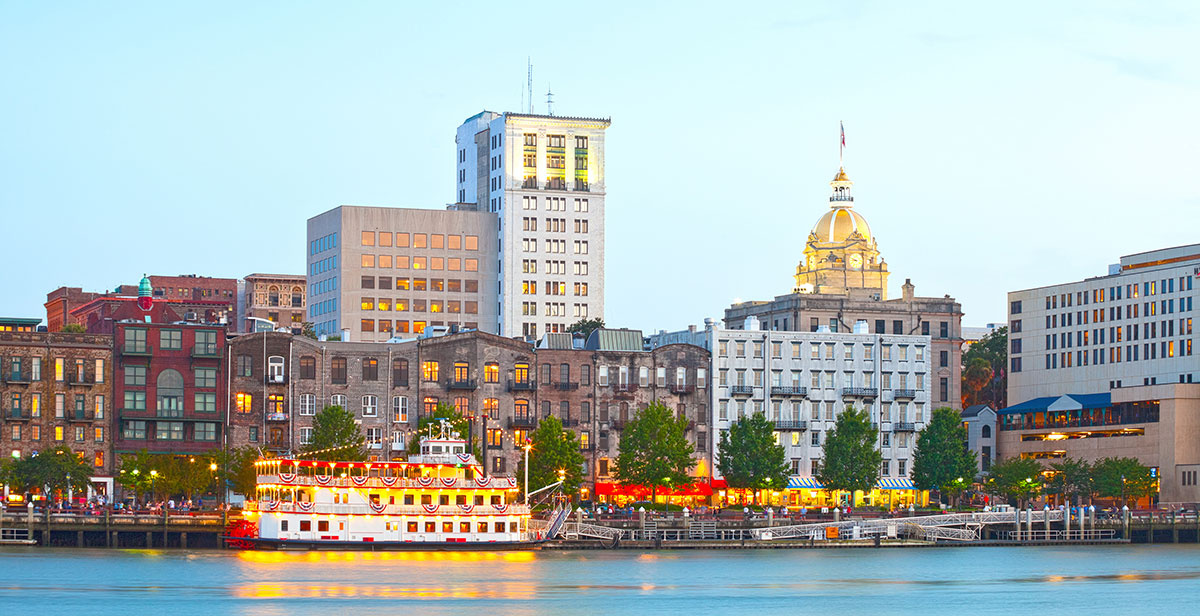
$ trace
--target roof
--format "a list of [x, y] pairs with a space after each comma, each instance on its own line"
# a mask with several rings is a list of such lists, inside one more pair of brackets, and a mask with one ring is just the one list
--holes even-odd
[[643, 336], [640, 330], [600, 328], [592, 332], [587, 341], [585, 348], [589, 350], [612, 351], [644, 351]]
[[35, 326], [41, 324], [42, 318], [5, 317], [0, 317], [0, 324], [19, 326]]
[[557, 350], [574, 350], [573, 334], [569, 333], [548, 333], [543, 336], [541, 343], [537, 348]]
[[1048, 411], [1062, 411], [1104, 408], [1111, 406], [1111, 396], [1109, 392], [1094, 394], [1068, 394], [1060, 396], [1054, 396], [1035, 398], [1003, 409], [997, 412], [1003, 414], [1026, 413]]
[[599, 123], [606, 127], [611, 124], [611, 119], [607, 118], [572, 116], [565, 116], [509, 112], [505, 112], [505, 117], [520, 119], [525, 118], [530, 119], [553, 120], [568, 122], [588, 122]]
[[960, 416], [964, 418], [975, 417], [985, 410], [991, 410], [989, 405], [983, 404], [969, 406], [960, 412]]
[[253, 278], [283, 279], [303, 281], [307, 279], [305, 275], [287, 274], [253, 273], [245, 276], [246, 279]]

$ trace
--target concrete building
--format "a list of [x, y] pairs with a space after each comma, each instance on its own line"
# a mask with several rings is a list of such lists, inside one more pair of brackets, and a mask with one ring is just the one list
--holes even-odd
[[536, 339], [545, 333], [564, 332], [570, 323], [586, 318], [603, 318], [604, 298], [605, 129], [610, 125], [609, 119], [491, 112], [485, 111], [468, 118], [457, 130], [456, 195], [458, 202], [476, 204], [480, 210], [494, 213], [499, 219], [499, 311], [496, 331], [503, 336]]
[[380, 342], [422, 333], [426, 327], [454, 325], [493, 333], [497, 328], [496, 214], [457, 206], [442, 210], [348, 206], [340, 206], [309, 219], [307, 252], [308, 318], [319, 336], [348, 336], [349, 341]]
[[997, 425], [997, 412], [988, 405], [981, 404], [971, 406], [962, 410], [960, 414], [967, 437], [966, 445], [969, 450], [974, 452], [977, 460], [978, 477], [989, 470], [996, 453]]
[[761, 412], [776, 425], [778, 442], [784, 446], [792, 468], [789, 495], [792, 504], [831, 506], [816, 477], [827, 432], [833, 428], [837, 416], [850, 406], [867, 410], [879, 431], [878, 444], [884, 459], [877, 489], [864, 497], [868, 505], [911, 503], [917, 495], [909, 478], [917, 434], [929, 421], [932, 409], [940, 404], [930, 396], [931, 375], [937, 370], [931, 363], [932, 339], [927, 335], [871, 333], [869, 323], [859, 320], [850, 331], [835, 332], [822, 324], [815, 333], [765, 329], [751, 316], [739, 329], [709, 328], [716, 383], [710, 394], [715, 413], [712, 450], [718, 449], [721, 433], [740, 418]]
[[297, 334], [301, 333], [306, 317], [306, 277], [302, 275], [287, 275], [254, 273], [246, 276], [241, 287], [243, 295], [239, 303], [242, 308], [239, 313], [246, 322], [239, 324], [239, 331], [253, 332], [263, 320], [272, 322], [276, 328], [287, 328]]
[[1122, 387], [1178, 382], [1191, 384], [1200, 374], [1200, 359], [1193, 354], [1193, 322], [1194, 282], [1200, 275], [1200, 243], [1124, 256], [1104, 276], [1008, 293], [1010, 364], [1008, 383], [1008, 401], [1017, 403], [1034, 398], [1072, 393], [1099, 393]]
[[852, 183], [842, 169], [831, 183], [830, 209], [820, 217], [808, 236], [803, 257], [796, 269], [794, 292], [766, 301], [750, 301], [734, 304], [724, 312], [725, 328], [740, 328], [748, 317], [755, 317], [765, 330], [814, 332], [825, 326], [833, 333], [850, 331], [853, 323], [866, 320], [871, 332], [878, 334], [931, 336], [929, 369], [933, 387], [931, 405], [961, 408], [962, 313], [960, 304], [948, 295], [941, 297], [917, 297], [911, 279], [905, 279], [901, 298], [887, 299], [887, 284], [889, 273], [874, 236], [864, 217], [853, 209]]
[[989, 323], [982, 327], [978, 327], [966, 326], [962, 327], [962, 334], [963, 342], [962, 347], [964, 353], [974, 344], [980, 341], [985, 337], [994, 333], [1005, 324]]
[[60, 332], [0, 331], [0, 451], [6, 457], [24, 457], [65, 445], [94, 467], [93, 483], [99, 492], [112, 495], [112, 472], [116, 465], [111, 455], [113, 436], [110, 430], [110, 418], [113, 408], [113, 356], [111, 336]]

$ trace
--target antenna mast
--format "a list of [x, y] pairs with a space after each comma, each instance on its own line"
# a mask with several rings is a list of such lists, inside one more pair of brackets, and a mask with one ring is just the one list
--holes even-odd
[[528, 56], [527, 59], [527, 80], [528, 102], [528, 113], [532, 115], [534, 111], [533, 94], [533, 72], [531, 60]]
[[553, 115], [552, 108], [553, 100], [553, 96], [552, 92], [548, 86], [547, 97], [547, 115]]

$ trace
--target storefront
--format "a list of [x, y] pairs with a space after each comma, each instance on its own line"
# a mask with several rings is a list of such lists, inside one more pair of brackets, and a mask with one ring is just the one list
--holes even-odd
[[[713, 493], [713, 486], [706, 477], [692, 483], [676, 487], [664, 487], [660, 486], [653, 490], [653, 500], [657, 503], [668, 502], [673, 505], [695, 507], [709, 504]], [[599, 502], [623, 506], [633, 502], [645, 502], [651, 500], [652, 491], [650, 487], [635, 484], [629, 485], [612, 482], [595, 482], [595, 494]]]
[[821, 508], [850, 506], [855, 507], [867, 506], [888, 509], [905, 508], [909, 506], [924, 506], [928, 504], [928, 492], [917, 489], [909, 478], [881, 478], [870, 492], [854, 492], [852, 501], [850, 492], [840, 491], [828, 492], [816, 478], [810, 477], [793, 476], [789, 480], [787, 492], [787, 504], [791, 507]]

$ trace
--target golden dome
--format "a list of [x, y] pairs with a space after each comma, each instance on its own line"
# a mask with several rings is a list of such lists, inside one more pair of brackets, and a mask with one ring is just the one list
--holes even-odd
[[855, 231], [864, 238], [868, 244], [872, 242], [872, 235], [868, 224], [864, 217], [848, 207], [840, 206], [834, 206], [819, 219], [812, 229], [812, 234], [816, 236], [816, 241], [820, 243], [844, 243]]
[[835, 177], [833, 181], [836, 182], [848, 182], [850, 181], [843, 168], [839, 168], [839, 171]]

